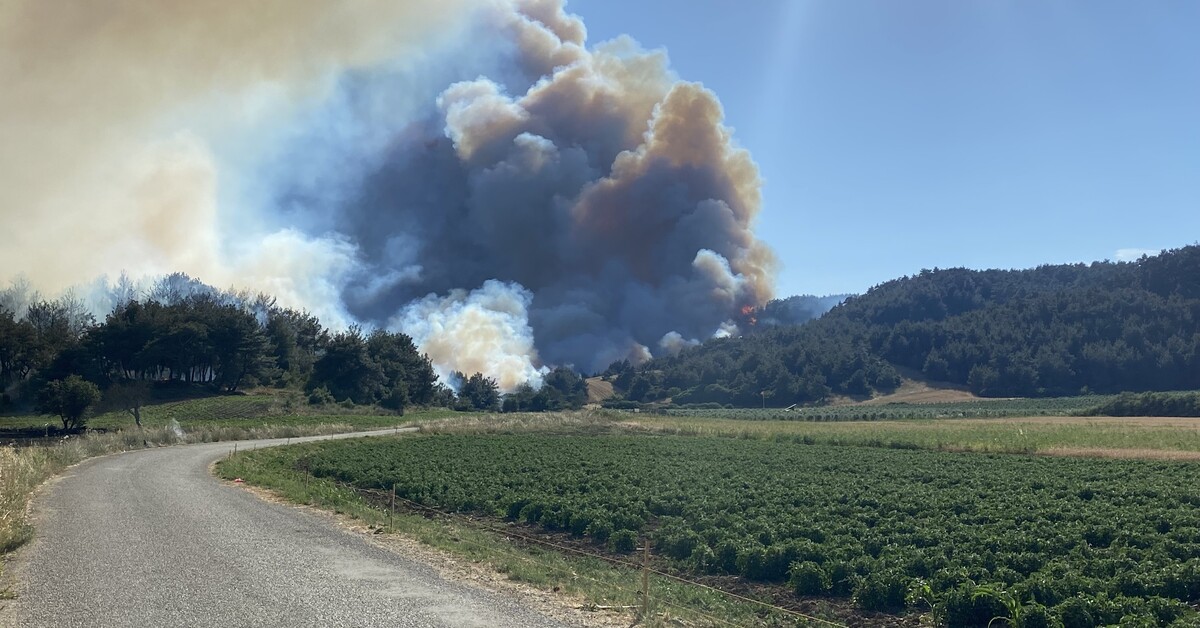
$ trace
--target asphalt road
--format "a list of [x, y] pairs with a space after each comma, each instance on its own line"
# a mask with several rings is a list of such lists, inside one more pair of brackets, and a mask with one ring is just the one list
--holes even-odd
[[[363, 536], [339, 529], [326, 517], [289, 506], [264, 502], [246, 490], [220, 483], [208, 473], [209, 464], [231, 450], [231, 442], [145, 450], [95, 459], [77, 466], [47, 488], [35, 502], [36, 539], [20, 552], [14, 566], [17, 596], [0, 614], [0, 625], [28, 627], [305, 626], [560, 626], [501, 595], [445, 580], [427, 566], [372, 545]], [[239, 442], [239, 448], [270, 445], [280, 441]]]

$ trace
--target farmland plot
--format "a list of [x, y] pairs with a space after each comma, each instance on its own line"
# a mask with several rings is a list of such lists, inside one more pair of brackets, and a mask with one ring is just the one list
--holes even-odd
[[1023, 626], [1058, 620], [1069, 626], [1138, 621], [1150, 625], [1196, 620], [1189, 606], [1200, 599], [1200, 467], [1187, 463], [1077, 459], [843, 447], [715, 438], [624, 436], [554, 436], [528, 435], [453, 435], [322, 444], [254, 454], [302, 464], [314, 474], [368, 488], [392, 488], [405, 498], [446, 509], [494, 516], [583, 537], [616, 552], [631, 550], [643, 535], [680, 571], [698, 575], [730, 574], [753, 581], [788, 583], [801, 596], [849, 596], [860, 608], [896, 611], [932, 608], [936, 619], [950, 625], [984, 623], [997, 616], [1016, 618]]

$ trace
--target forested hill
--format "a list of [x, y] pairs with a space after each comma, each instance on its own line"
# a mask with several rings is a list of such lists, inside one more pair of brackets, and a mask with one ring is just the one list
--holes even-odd
[[900, 383], [897, 366], [918, 370], [928, 379], [963, 384], [982, 396], [1030, 396], [1200, 388], [1200, 246], [1193, 245], [1134, 262], [1045, 266], [1019, 271], [949, 269], [926, 271], [884, 283], [857, 297], [851, 297], [822, 317], [805, 325], [772, 327], [738, 338], [712, 340], [668, 358], [655, 359], [635, 369], [619, 364], [609, 370], [628, 399], [642, 401], [670, 398], [677, 403], [715, 402], [748, 405], [783, 405], [818, 402], [833, 394], [863, 396], [892, 389]]

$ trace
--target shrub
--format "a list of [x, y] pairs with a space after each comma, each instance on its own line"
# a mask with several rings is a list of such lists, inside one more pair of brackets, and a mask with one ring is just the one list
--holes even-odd
[[908, 586], [908, 580], [901, 572], [889, 570], [869, 574], [860, 579], [853, 593], [854, 603], [861, 608], [868, 610], [885, 611], [897, 611], [904, 607]]
[[310, 405], [320, 405], [331, 404], [335, 402], [335, 399], [329, 389], [325, 386], [321, 386], [312, 390], [307, 398]]
[[1056, 628], [1061, 626], [1061, 622], [1044, 606], [1040, 604], [1033, 604], [1022, 607], [1017, 625], [1021, 628]]
[[851, 595], [857, 579], [857, 574], [852, 563], [845, 561], [835, 561], [828, 564], [828, 571], [830, 582], [830, 592], [835, 595]]
[[597, 542], [604, 543], [608, 541], [613, 532], [613, 526], [608, 520], [597, 519], [590, 523], [586, 530], [586, 534], [592, 538]]
[[627, 553], [634, 551], [637, 547], [638, 538], [636, 532], [626, 529], [622, 529], [611, 534], [609, 538], [609, 549], [614, 552]]
[[817, 563], [810, 561], [792, 563], [790, 571], [789, 585], [797, 595], [820, 595], [828, 592], [831, 588], [830, 576]]
[[996, 618], [1011, 618], [1010, 612], [1005, 603], [1006, 593], [992, 587], [978, 586], [971, 583], [965, 583], [958, 587], [947, 591], [941, 601], [935, 608], [935, 613], [946, 626], [987, 626]]

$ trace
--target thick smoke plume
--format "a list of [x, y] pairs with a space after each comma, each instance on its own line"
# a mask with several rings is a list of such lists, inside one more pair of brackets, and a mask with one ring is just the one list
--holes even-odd
[[[627, 37], [589, 47], [583, 23], [554, 0], [497, 0], [458, 4], [364, 3], [268, 2], [256, 21], [213, 3], [191, 3], [181, 14], [145, 15], [139, 3], [99, 2], [84, 8], [128, 17], [129, 24], [89, 38], [85, 15], [55, 15], [54, 3], [19, 3], [6, 10], [0, 78], [20, 87], [1, 94], [3, 132], [19, 141], [0, 150], [0, 229], [26, 237], [0, 252], [2, 268], [26, 271], [37, 283], [61, 287], [94, 273], [190, 271], [212, 282], [275, 292], [285, 304], [309, 307], [329, 323], [379, 325], [409, 332], [444, 373], [483, 371], [507, 388], [538, 379], [547, 364], [599, 370], [613, 360], [671, 353], [716, 334], [730, 334], [743, 306], [764, 304], [771, 296], [772, 254], [750, 231], [761, 204], [759, 172], [747, 152], [735, 146], [715, 95], [700, 85], [677, 80], [663, 52], [643, 50]], [[62, 241], [87, 243], [58, 257]], [[30, 207], [43, 209], [44, 220], [29, 221]], [[50, 57], [54, 45], [79, 53]], [[188, 25], [180, 38], [170, 25]]]
[[[279, 290], [281, 299], [297, 306], [323, 304], [321, 293], [336, 292], [324, 278], [317, 293], [307, 292], [314, 277], [337, 279], [345, 254], [343, 243], [300, 237], [298, 233], [258, 234], [242, 243], [235, 236], [254, 221], [242, 198], [220, 206], [220, 186], [243, 175], [213, 153], [221, 138], [243, 134], [327, 94], [336, 77], [349, 69], [371, 66], [426, 45], [429, 32], [446, 32], [466, 2], [447, 0], [423, 6], [388, 0], [345, 2], [306, 0], [143, 2], [139, 0], [95, 0], [79, 3], [7, 0], [0, 4], [0, 252], [0, 276], [23, 274], [48, 294], [105, 273], [114, 277], [123, 270], [135, 276], [185, 271], [217, 284]], [[318, 307], [341, 325], [336, 311]]]

